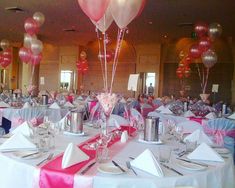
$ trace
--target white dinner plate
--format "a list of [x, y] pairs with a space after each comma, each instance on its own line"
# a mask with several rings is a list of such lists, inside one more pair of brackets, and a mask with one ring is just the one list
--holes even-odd
[[228, 154], [231, 152], [226, 148], [214, 148], [215, 151], [220, 154]]
[[196, 164], [192, 163], [179, 160], [177, 160], [176, 163], [178, 166], [182, 168], [187, 170], [196, 171], [205, 170], [206, 168], [207, 167]]
[[[13, 152], [12, 155], [12, 157], [20, 159], [28, 160], [31, 159], [35, 159], [41, 156], [42, 154], [42, 152], [32, 151], [16, 151], [18, 152]], [[29, 155], [31, 156], [23, 157], [27, 155]], [[33, 155], [30, 155], [31, 154]]]
[[84, 132], [80, 133], [75, 133], [67, 131], [64, 131], [65, 136], [66, 135], [77, 136], [87, 136], [88, 134]]
[[[115, 166], [111, 163], [106, 163], [99, 165], [98, 170], [99, 172], [107, 174], [118, 175], [124, 173], [124, 172], [119, 169], [119, 168]], [[121, 166], [126, 172], [127, 170], [125, 167]]]
[[141, 138], [139, 138], [138, 141], [142, 143], [149, 144], [158, 144], [159, 145], [164, 143], [159, 139], [159, 141], [147, 141]]

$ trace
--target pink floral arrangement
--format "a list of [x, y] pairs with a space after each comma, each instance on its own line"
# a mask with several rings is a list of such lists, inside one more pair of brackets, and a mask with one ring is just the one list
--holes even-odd
[[118, 98], [116, 94], [112, 93], [113, 94], [109, 93], [102, 93], [98, 95], [97, 94], [97, 98], [101, 105], [106, 115], [110, 115], [118, 100]]

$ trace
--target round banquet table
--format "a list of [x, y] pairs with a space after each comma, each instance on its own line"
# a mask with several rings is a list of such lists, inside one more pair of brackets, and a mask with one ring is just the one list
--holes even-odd
[[46, 106], [38, 106], [40, 107], [21, 108], [1, 108], [0, 111], [0, 117], [3, 117], [11, 121], [12, 121], [12, 127], [13, 129], [19, 124], [15, 123], [13, 122], [21, 117], [24, 121], [29, 121], [34, 118], [42, 118], [45, 116], [47, 116], [50, 121], [54, 123], [58, 122], [59, 121], [69, 113], [69, 109], [67, 108], [53, 109], [49, 108]]
[[[192, 186], [196, 188], [235, 188], [234, 167], [232, 156], [229, 153], [224, 163], [210, 162], [208, 168], [204, 170], [186, 170], [176, 164], [175, 154], [172, 154], [171, 162], [169, 165], [185, 175], [180, 176], [174, 172], [163, 167], [162, 168], [165, 175], [164, 177], [157, 177], [140, 170], [135, 169], [138, 175], [136, 176], [131, 170], [123, 174], [115, 175], [102, 173], [97, 170], [100, 164], [98, 162], [83, 175], [78, 172], [74, 175], [74, 183], [73, 187], [79, 187], [86, 188], [90, 187], [101, 188], [128, 188], [126, 187], [141, 188], [145, 187], [152, 188], [174, 188], [177, 186]], [[48, 154], [44, 154], [38, 158], [25, 160], [16, 157], [11, 153], [0, 153], [0, 188], [7, 188], [13, 187], [22, 188], [26, 188], [39, 187], [40, 172], [40, 168], [35, 165], [48, 156]], [[136, 157], [140, 154], [147, 148], [148, 148], [152, 151], [154, 155], [158, 156], [158, 149], [164, 145], [147, 144], [139, 141], [137, 137], [131, 137], [127, 143], [117, 142], [109, 148], [111, 158], [121, 165], [125, 166], [126, 162], [130, 160], [130, 157]], [[51, 150], [55, 155], [63, 152], [69, 143], [72, 142], [76, 144], [83, 142], [97, 134], [100, 130], [90, 127], [84, 127], [87, 136], [74, 136], [65, 134], [61, 134], [56, 137], [56, 145], [55, 149]], [[164, 144], [175, 147], [174, 142], [165, 142]], [[0, 144], [6, 139], [4, 138], [0, 138]]]

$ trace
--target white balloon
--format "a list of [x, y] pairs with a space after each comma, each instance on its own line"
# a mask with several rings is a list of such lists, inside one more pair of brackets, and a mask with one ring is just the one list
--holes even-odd
[[27, 33], [25, 33], [24, 36], [24, 47], [29, 48], [31, 48], [31, 41], [37, 39], [36, 35], [32, 35], [32, 36]]
[[4, 50], [8, 48], [9, 48], [10, 44], [10, 42], [6, 39], [2, 39], [0, 43], [1, 48]]
[[94, 25], [96, 25], [97, 28], [102, 32], [104, 32], [109, 28], [113, 21], [113, 18], [111, 13], [110, 6], [109, 6], [106, 11], [103, 17], [97, 22], [96, 22], [92, 20], [91, 20]]
[[202, 61], [205, 66], [205, 67], [210, 68], [214, 66], [216, 64], [217, 60], [217, 56], [215, 52], [212, 50], [210, 49], [208, 50], [202, 54]]
[[40, 40], [36, 39], [33, 39], [31, 42], [31, 50], [34, 55], [37, 55], [41, 53], [43, 49], [43, 44]]
[[122, 29], [126, 27], [138, 14], [145, 0], [111, 0], [110, 5], [111, 11], [113, 18], [120, 29]]
[[33, 18], [39, 25], [39, 26], [43, 25], [44, 21], [45, 23], [45, 18], [44, 14], [43, 14], [40, 12], [35, 12], [33, 16]]

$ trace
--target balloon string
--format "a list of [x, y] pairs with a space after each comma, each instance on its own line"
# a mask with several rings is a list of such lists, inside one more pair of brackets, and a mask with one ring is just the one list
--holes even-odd
[[33, 65], [32, 70], [30, 82], [30, 85], [32, 85], [34, 72], [35, 70], [35, 65]]
[[110, 88], [110, 93], [112, 93], [113, 84], [116, 70], [118, 61], [118, 59], [120, 52], [122, 43], [125, 33], [125, 29], [121, 29], [120, 32], [118, 32], [117, 44], [116, 47], [113, 66], [112, 72], [112, 76]]
[[209, 68], [207, 68], [206, 73], [206, 79], [204, 84], [203, 93], [207, 92], [206, 91], [206, 88], [208, 80], [209, 74]]
[[[104, 54], [104, 58], [105, 72], [105, 92], [108, 92], [108, 73], [107, 64], [106, 49], [107, 51], [106, 46], [106, 34], [104, 30], [103, 36], [104, 34], [103, 38], [103, 42]], [[105, 13], [104, 16], [104, 27], [106, 23], [106, 21], [105, 23], [106, 17]]]
[[108, 86], [107, 88], [108, 84], [108, 80], [107, 82], [108, 78], [108, 74], [107, 71], [108, 73], [107, 66], [106, 51], [106, 41], [105, 40], [106, 36], [105, 31], [103, 35], [104, 35], [103, 41], [104, 49], [104, 58], [105, 72], [105, 92], [109, 91], [108, 90]]
[[98, 57], [100, 61], [101, 65], [102, 76], [103, 80], [104, 88], [106, 88], [105, 83], [104, 68], [103, 69], [104, 64], [103, 66], [103, 61], [101, 57], [101, 47], [100, 40], [99, 31], [97, 27], [96, 28], [97, 32], [98, 46], [99, 49], [97, 50], [99, 50], [98, 55], [99, 53]]
[[202, 77], [201, 74], [200, 69], [198, 63], [196, 63], [197, 67], [198, 75], [199, 75], [199, 79], [201, 83], [200, 86], [201, 84], [201, 89], [203, 89]]
[[205, 70], [202, 66], [202, 90], [204, 93], [204, 89], [205, 79]]

